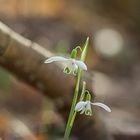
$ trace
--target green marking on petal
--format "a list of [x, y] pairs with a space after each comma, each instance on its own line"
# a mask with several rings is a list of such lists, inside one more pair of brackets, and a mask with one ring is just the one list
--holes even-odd
[[70, 69], [67, 67], [65, 67], [63, 71], [65, 74], [70, 74]]
[[73, 75], [76, 76], [78, 71], [77, 70], [76, 68], [73, 72]]
[[91, 112], [88, 108], [85, 112], [86, 115], [90, 115], [91, 113]]

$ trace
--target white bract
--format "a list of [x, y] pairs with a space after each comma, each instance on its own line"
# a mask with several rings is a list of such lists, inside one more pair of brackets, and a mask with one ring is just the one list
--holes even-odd
[[54, 56], [49, 58], [43, 63], [50, 63], [58, 61], [63, 62], [66, 64], [65, 68], [64, 69], [64, 73], [71, 74], [69, 73], [73, 73], [75, 75], [77, 73], [78, 69], [78, 67], [82, 69], [83, 70], [87, 70], [87, 67], [83, 61], [78, 60], [71, 58], [68, 59], [60, 56]]
[[75, 111], [77, 112], [81, 111], [80, 114], [86, 113], [84, 114], [89, 115], [91, 116], [92, 114], [91, 105], [95, 105], [101, 107], [106, 110], [106, 111], [111, 112], [111, 109], [106, 105], [102, 103], [98, 102], [93, 103], [89, 101], [81, 101], [77, 103], [75, 107]]

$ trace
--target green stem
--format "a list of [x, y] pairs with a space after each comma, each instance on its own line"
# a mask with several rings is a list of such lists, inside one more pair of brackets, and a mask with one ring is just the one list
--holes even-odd
[[83, 101], [85, 97], [86, 84], [86, 83], [87, 82], [83, 81], [83, 85], [81, 95], [80, 97], [80, 101]]
[[74, 120], [76, 116], [76, 113], [74, 116], [74, 110], [77, 100], [79, 89], [81, 76], [82, 72], [80, 68], [78, 71], [78, 73], [77, 80], [75, 90], [73, 99], [71, 108], [68, 120], [67, 125], [65, 130], [64, 139], [64, 140], [68, 140], [71, 130], [71, 129], [73, 125]]
[[[71, 108], [68, 120], [66, 127], [64, 136], [64, 140], [68, 140], [72, 127], [76, 116], [76, 112], [74, 111], [76, 103], [77, 103], [78, 94], [79, 90], [81, 76], [82, 74], [82, 70], [80, 69], [78, 69], [78, 73], [76, 85], [73, 99]], [[86, 57], [88, 47], [89, 41], [89, 36], [86, 40], [86, 41], [83, 47], [81, 55], [80, 60], [84, 62]], [[85, 82], [84, 84], [84, 89], [82, 90], [85, 90], [86, 86]]]
[[77, 112], [74, 111], [74, 113], [72, 119], [70, 123], [70, 126], [72, 129], [73, 125]]

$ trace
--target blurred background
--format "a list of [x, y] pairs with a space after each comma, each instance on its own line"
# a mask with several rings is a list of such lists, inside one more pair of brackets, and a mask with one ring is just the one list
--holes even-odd
[[[86, 64], [88, 64], [89, 72], [93, 77], [93, 90], [96, 94], [96, 100], [103, 102], [112, 108], [112, 113], [108, 114], [101, 111], [99, 112], [105, 123], [108, 131], [117, 140], [140, 140], [140, 67], [140, 18], [139, 14], [140, 10], [140, 1], [136, 0], [86, 0], [30, 0], [0, 0], [0, 20], [14, 30], [23, 36], [32, 40], [38, 43], [47, 49], [55, 53], [60, 54], [69, 53], [72, 49], [78, 45], [81, 45], [88, 35], [90, 38], [90, 46], [88, 53]], [[47, 98], [33, 88], [18, 80], [13, 76], [1, 67], [0, 68], [0, 138], [3, 140], [33, 140], [62, 139], [64, 128], [64, 124], [62, 119], [59, 114], [56, 113], [52, 102]]]

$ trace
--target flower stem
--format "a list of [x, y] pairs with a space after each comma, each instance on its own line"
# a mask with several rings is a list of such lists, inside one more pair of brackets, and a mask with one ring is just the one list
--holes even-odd
[[80, 99], [80, 101], [84, 100], [85, 96], [86, 84], [85, 80], [84, 82], [83, 80], [83, 85], [81, 94], [80, 97], [79, 101]]
[[[78, 93], [79, 92], [80, 80], [82, 75], [82, 71], [79, 67], [78, 72], [77, 79], [75, 89], [74, 95], [72, 103], [70, 112], [68, 120], [66, 127], [64, 136], [64, 140], [68, 140], [73, 124], [76, 116], [76, 112], [74, 111], [76, 103], [77, 103]], [[89, 43], [89, 37], [87, 37], [85, 44], [84, 44], [80, 58], [80, 60], [84, 62], [86, 57], [88, 47]], [[84, 89], [82, 90], [85, 90], [86, 85], [84, 82]]]
[[78, 71], [78, 73], [77, 80], [75, 90], [73, 99], [71, 108], [68, 120], [67, 125], [65, 130], [64, 139], [64, 140], [68, 140], [70, 134], [73, 124], [74, 120], [76, 116], [76, 113], [75, 115], [74, 110], [77, 100], [79, 89], [81, 76], [82, 72], [80, 68]]

